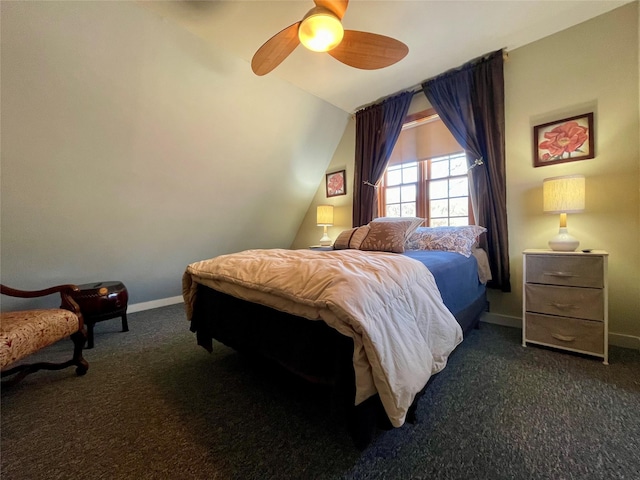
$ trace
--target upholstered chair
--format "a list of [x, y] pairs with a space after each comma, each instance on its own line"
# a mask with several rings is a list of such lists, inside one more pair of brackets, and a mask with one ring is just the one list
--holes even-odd
[[[1, 384], [6, 385], [16, 383], [29, 374], [41, 369], [50, 370], [57, 370], [75, 365], [77, 375], [85, 375], [89, 366], [81, 354], [86, 340], [86, 334], [82, 314], [77, 303], [71, 298], [71, 293], [79, 291], [76, 285], [60, 285], [36, 291], [24, 291], [0, 285], [0, 294], [14, 297], [33, 298], [56, 294], [60, 294], [61, 302], [60, 308], [46, 308], [5, 312], [0, 314], [0, 366], [2, 378], [10, 377]], [[22, 363], [12, 366], [24, 358], [69, 336], [74, 345], [72, 358], [66, 362], [58, 363], [41, 362], [35, 363]]]

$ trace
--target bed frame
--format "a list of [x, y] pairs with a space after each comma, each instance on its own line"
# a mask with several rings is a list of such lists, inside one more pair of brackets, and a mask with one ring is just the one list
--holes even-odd
[[[357, 448], [365, 448], [373, 437], [377, 428], [390, 429], [392, 426], [385, 413], [378, 395], [371, 397], [359, 405], [354, 407], [355, 389], [355, 375], [353, 367], [353, 341], [321, 321], [312, 321], [257, 304], [238, 299], [199, 284], [190, 329], [197, 334], [197, 343], [211, 352], [214, 339], [240, 352], [265, 357], [276, 362], [290, 371], [311, 382], [327, 385], [332, 389], [332, 403], [345, 417], [348, 430]], [[465, 334], [473, 328], [478, 328], [481, 314], [488, 309], [485, 291], [463, 310], [454, 314]], [[417, 402], [428, 385], [416, 396], [407, 415], [407, 422], [415, 422]]]

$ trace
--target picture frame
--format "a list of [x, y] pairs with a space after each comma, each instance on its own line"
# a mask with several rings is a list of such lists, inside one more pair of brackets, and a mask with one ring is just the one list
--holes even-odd
[[347, 194], [346, 193], [346, 170], [342, 170], [326, 174], [326, 195], [328, 198]]
[[594, 140], [594, 116], [593, 112], [583, 114], [534, 126], [533, 131], [533, 151], [534, 167], [538, 167], [581, 160], [591, 159], [595, 157]]

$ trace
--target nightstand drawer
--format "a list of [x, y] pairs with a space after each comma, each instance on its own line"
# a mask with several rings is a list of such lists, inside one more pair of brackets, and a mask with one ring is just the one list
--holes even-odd
[[542, 344], [603, 355], [604, 349], [603, 339], [604, 335], [604, 323], [570, 318], [556, 317], [527, 313], [525, 321], [526, 341], [536, 342]]
[[603, 256], [549, 255], [527, 255], [526, 276], [526, 283], [533, 283], [584, 287], [599, 288], [603, 288]]
[[567, 287], [533, 284], [525, 284], [526, 311], [555, 315], [600, 321], [604, 321], [604, 289]]

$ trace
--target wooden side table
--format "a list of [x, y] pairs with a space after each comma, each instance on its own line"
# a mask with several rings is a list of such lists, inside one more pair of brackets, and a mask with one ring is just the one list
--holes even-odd
[[88, 339], [87, 349], [94, 348], [94, 326], [96, 322], [110, 319], [118, 317], [122, 317], [122, 332], [128, 331], [128, 325], [126, 313], [128, 298], [128, 293], [125, 286], [122, 282], [114, 281], [109, 282], [100, 282], [78, 285], [80, 292], [74, 292], [72, 296], [78, 304], [83, 315], [84, 321], [87, 327]]

